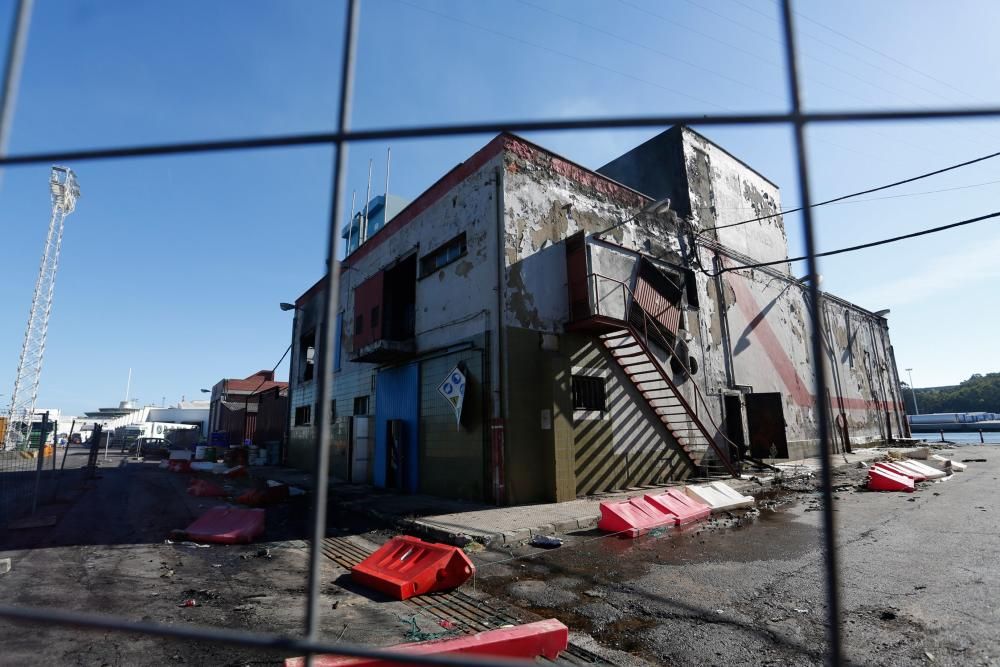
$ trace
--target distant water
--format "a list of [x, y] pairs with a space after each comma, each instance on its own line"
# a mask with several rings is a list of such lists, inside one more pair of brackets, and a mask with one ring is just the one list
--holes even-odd
[[[980, 437], [978, 432], [952, 432], [944, 431], [944, 439], [960, 445], [965, 445], [980, 444]], [[914, 433], [913, 437], [926, 440], [930, 443], [936, 442], [940, 442], [941, 436], [937, 433]], [[1000, 432], [984, 432], [983, 436], [986, 444], [1000, 444]]]

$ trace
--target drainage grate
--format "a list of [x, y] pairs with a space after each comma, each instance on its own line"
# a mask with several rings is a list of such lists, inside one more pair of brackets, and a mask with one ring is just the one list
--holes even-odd
[[[466, 593], [457, 591], [436, 593], [408, 599], [404, 602], [422, 615], [454, 624], [455, 628], [463, 633], [470, 634], [509, 625], [518, 625], [524, 621], [507, 611], [499, 601], [478, 599]], [[346, 538], [338, 537], [324, 538], [321, 549], [325, 556], [348, 570], [369, 556], [372, 552]], [[614, 665], [598, 655], [570, 642], [568, 649], [557, 659], [556, 664], [573, 665]]]

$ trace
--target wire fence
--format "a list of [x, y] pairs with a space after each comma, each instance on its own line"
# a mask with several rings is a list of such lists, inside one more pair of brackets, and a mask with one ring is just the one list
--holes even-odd
[[[809, 275], [819, 275], [809, 179], [809, 163], [805, 131], [810, 124], [984, 118], [1000, 118], [1000, 107], [927, 109], [917, 108], [824, 112], [803, 111], [791, 0], [780, 0], [786, 82], [791, 103], [788, 112], [703, 115], [681, 115], [488, 122], [351, 130], [350, 123], [360, 14], [358, 0], [347, 0], [342, 54], [338, 119], [334, 132], [293, 134], [221, 140], [155, 144], [9, 155], [5, 151], [31, 7], [31, 0], [20, 0], [12, 28], [5, 66], [0, 115], [0, 166], [9, 166], [249, 150], [308, 145], [328, 145], [336, 149], [328, 226], [326, 288], [318, 369], [319, 405], [328, 405], [333, 395], [333, 364], [334, 328], [328, 324], [337, 321], [339, 272], [337, 221], [342, 220], [348, 144], [360, 141], [440, 137], [511, 132], [584, 130], [675, 126], [733, 126], [786, 125], [793, 130], [803, 232]], [[331, 411], [319, 410], [315, 459], [315, 493], [313, 499], [305, 618], [301, 637], [185, 625], [136, 622], [113, 616], [0, 605], [0, 617], [48, 625], [61, 625], [169, 638], [205, 641], [306, 654], [309, 665], [317, 652], [363, 658], [389, 658], [398, 663], [441, 665], [508, 665], [506, 661], [468, 657], [454, 658], [406, 655], [319, 639], [321, 546], [326, 525], [328, 469], [332, 422]], [[827, 659], [830, 664], [842, 664], [841, 613], [830, 457], [821, 456], [822, 532], [826, 594]], [[809, 281], [810, 325], [816, 396], [827, 396], [826, 364], [821, 333], [821, 302], [816, 281]], [[822, 453], [831, 453], [829, 406], [823, 401], [815, 402]]]

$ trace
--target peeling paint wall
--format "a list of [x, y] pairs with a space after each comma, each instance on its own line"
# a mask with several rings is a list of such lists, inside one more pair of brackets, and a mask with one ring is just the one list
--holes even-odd
[[[692, 130], [684, 128], [682, 135], [690, 204], [690, 218], [697, 228], [707, 230], [774, 214], [780, 211], [779, 188], [723, 149]], [[714, 231], [715, 240], [734, 250], [763, 262], [787, 258], [787, 240], [782, 217], [778, 216]], [[788, 265], [776, 265], [777, 269], [787, 273]]]

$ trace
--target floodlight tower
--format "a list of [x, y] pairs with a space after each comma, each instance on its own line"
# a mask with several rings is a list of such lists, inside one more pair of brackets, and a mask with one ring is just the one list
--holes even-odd
[[50, 174], [51, 216], [37, 280], [35, 285], [31, 307], [9, 408], [7, 425], [3, 445], [4, 450], [26, 448], [29, 438], [44, 355], [48, 325], [51, 312], [65, 219], [74, 209], [80, 193], [75, 174], [67, 167], [53, 166]]

